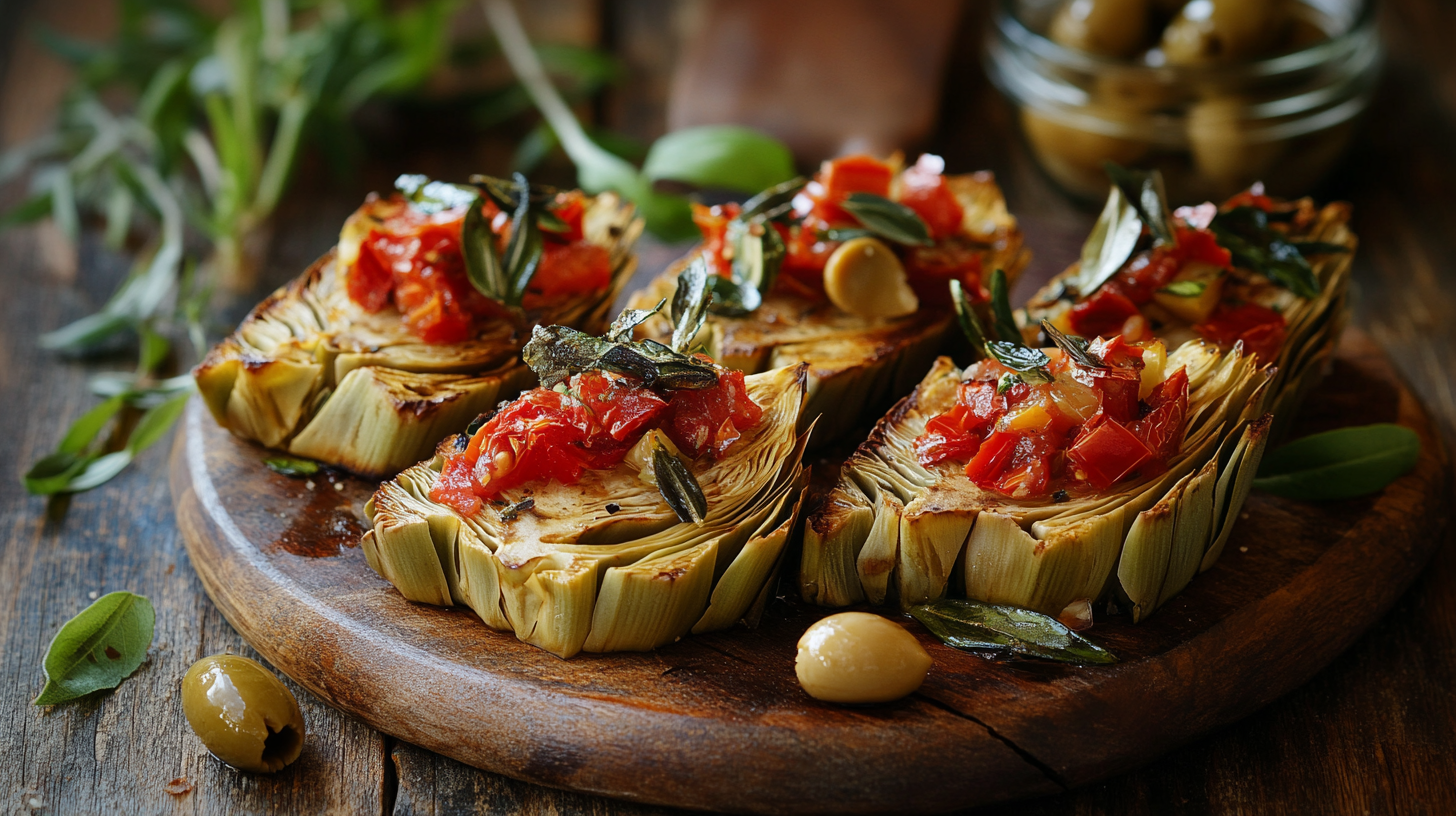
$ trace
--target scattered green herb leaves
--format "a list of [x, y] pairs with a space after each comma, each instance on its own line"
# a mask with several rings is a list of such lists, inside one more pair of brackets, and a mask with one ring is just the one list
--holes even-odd
[[1114, 655], [1073, 631], [1052, 617], [1022, 608], [964, 600], [944, 599], [913, 607], [909, 613], [943, 642], [955, 648], [970, 650], [987, 650], [1007, 654], [1040, 658], [1064, 663], [1105, 665], [1118, 662]]
[[1047, 370], [1050, 360], [1042, 351], [1029, 348], [1019, 342], [995, 340], [986, 341], [985, 347], [988, 355], [1003, 365], [1019, 373], [1024, 381], [1030, 384], [1050, 383], [1053, 379]]
[[1377, 492], [1415, 467], [1420, 455], [1420, 438], [1412, 429], [1394, 424], [1376, 424], [1338, 429], [1305, 437], [1274, 450], [1263, 458], [1254, 487], [1287, 498], [1321, 501], [1355, 498]]
[[932, 244], [928, 227], [915, 211], [904, 205], [881, 196], [862, 192], [851, 193], [839, 206], [855, 217], [863, 227], [892, 242], [911, 246], [928, 246]]
[[1269, 214], [1259, 207], [1240, 206], [1217, 214], [1210, 225], [1219, 245], [1230, 251], [1235, 264], [1264, 275], [1277, 284], [1304, 298], [1317, 298], [1320, 293], [1320, 284], [1308, 262], [1295, 244], [1289, 242], [1281, 231], [1271, 228]]
[[1004, 270], [996, 269], [989, 278], [989, 289], [997, 338], [1002, 340], [1020, 342], [1022, 337], [1010, 305], [1008, 281]]
[[111, 397], [85, 414], [72, 425], [55, 452], [40, 459], [23, 475], [22, 482], [28, 491], [37, 495], [83, 492], [99, 486], [117, 475], [143, 451], [164, 436], [182, 412], [191, 393], [191, 381], [145, 410], [121, 449], [106, 453], [98, 440], [99, 432], [139, 395], [132, 391]]
[[653, 454], [653, 470], [660, 492], [681, 522], [701, 524], [707, 516], [707, 500], [698, 482], [686, 464], [659, 442], [655, 442]]
[[960, 327], [978, 358], [986, 356], [987, 333], [981, 323], [974, 306], [959, 280], [953, 279], [948, 284]]
[[99, 690], [114, 688], [135, 671], [145, 658], [154, 634], [155, 614], [152, 604], [146, 597], [123, 591], [105, 594], [61, 627], [51, 642], [44, 660], [47, 683], [38, 697], [33, 701], [35, 705], [54, 705], [69, 702]]
[[295, 478], [307, 477], [317, 474], [320, 468], [318, 463], [310, 460], [284, 457], [270, 457], [263, 460], [265, 465], [271, 470], [282, 475]]

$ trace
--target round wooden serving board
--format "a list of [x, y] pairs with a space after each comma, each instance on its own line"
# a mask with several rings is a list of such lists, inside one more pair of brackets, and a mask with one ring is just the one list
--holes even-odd
[[1442, 540], [1451, 502], [1447, 457], [1425, 413], [1368, 338], [1348, 334], [1331, 376], [1308, 401], [1294, 436], [1346, 425], [1398, 420], [1421, 434], [1425, 451], [1415, 470], [1372, 498], [1329, 504], [1300, 503], [1253, 493], [1220, 562], [1143, 624], [1101, 615], [1090, 636], [1123, 659], [1112, 667], [1075, 667], [1032, 661], [1002, 662], [944, 647], [908, 617], [903, 619], [936, 662], [921, 691], [893, 705], [855, 708], [821, 704], [801, 692], [793, 668], [797, 638], [824, 611], [784, 597], [770, 604], [759, 627], [688, 638], [652, 653], [587, 654], [564, 661], [485, 626], [470, 612], [410, 604], [370, 570], [356, 544], [372, 483], [320, 474], [312, 483], [277, 475], [261, 465], [266, 451], [223, 432], [194, 399], [174, 448], [171, 477], [178, 520], [201, 582], [231, 624], [275, 666], [325, 700], [391, 735], [483, 768], [540, 784], [643, 801], [703, 809], [786, 813], [939, 811], [1059, 791], [1129, 769], [1205, 732], [1239, 719], [1309, 679], [1390, 607]]

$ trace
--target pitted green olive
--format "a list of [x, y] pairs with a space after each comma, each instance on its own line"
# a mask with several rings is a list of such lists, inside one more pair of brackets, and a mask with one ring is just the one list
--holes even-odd
[[1110, 57], [1130, 57], [1145, 48], [1148, 35], [1148, 0], [1070, 0], [1060, 10], [1051, 24], [1050, 35], [1054, 41], [1066, 47]]
[[1266, 53], [1282, 39], [1289, 18], [1283, 3], [1276, 0], [1191, 0], [1179, 13], [1164, 32], [1161, 47], [1169, 65], [1190, 65], [1223, 62], [1254, 57]]
[[304, 720], [296, 699], [277, 677], [257, 662], [241, 656], [222, 654], [204, 658], [191, 666], [182, 681], [182, 706], [189, 724], [210, 752], [226, 763], [243, 770], [258, 772], [276, 772], [297, 759], [301, 753], [305, 734]]

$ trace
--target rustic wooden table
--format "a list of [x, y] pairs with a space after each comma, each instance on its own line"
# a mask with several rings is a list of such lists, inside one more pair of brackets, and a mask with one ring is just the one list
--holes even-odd
[[[664, 810], [546, 789], [472, 769], [374, 731], [298, 690], [311, 733], [301, 761], [271, 778], [238, 773], [209, 757], [185, 724], [176, 691], [185, 667], [206, 653], [251, 652], [204, 595], [178, 537], [166, 477], [166, 445], [158, 445], [116, 481], [96, 491], [50, 502], [25, 494], [17, 478], [29, 462], [53, 448], [66, 424], [92, 404], [85, 382], [93, 373], [127, 365], [123, 356], [65, 363], [38, 348], [37, 335], [97, 308], [125, 268], [90, 239], [73, 254], [45, 228], [0, 235], [0, 392], [6, 396], [0, 452], [12, 475], [0, 481], [0, 603], [0, 721], [12, 736], [0, 742], [0, 809], [6, 812], [93, 813], [660, 813]], [[1417, 583], [1353, 648], [1304, 687], [1247, 720], [1176, 751], [1152, 765], [1083, 789], [990, 811], [1041, 814], [1283, 813], [1431, 814], [1456, 812], [1456, 604], [1456, 548], [1443, 546]], [[1358, 260], [1359, 322], [1380, 342], [1449, 432], [1456, 415], [1456, 95], [1455, 6], [1438, 0], [1391, 0], [1382, 9], [1390, 58], [1380, 95], [1346, 167], [1322, 194], [1353, 200], [1362, 247]], [[976, 14], [971, 14], [955, 56], [940, 129], [932, 144], [956, 171], [987, 167], [997, 172], [1039, 258], [1028, 278], [1044, 277], [1071, 259], [1092, 216], [1065, 203], [1033, 166], [1011, 134], [1011, 113], [980, 76]], [[147, 663], [118, 689], [51, 711], [28, 704], [44, 682], [41, 659], [54, 631], [98, 594], [120, 589], [147, 594], [157, 607], [157, 635]], [[385, 184], [390, 167], [367, 172], [352, 190], [306, 179], [283, 210], [261, 291], [290, 276], [329, 244], [334, 230], [365, 188]], [[43, 80], [26, 75], [22, 45], [8, 74], [0, 112], [12, 138], [20, 121], [45, 116]], [[409, 154], [432, 170], [500, 162], [501, 151], [485, 146], [453, 159]], [[650, 247], [644, 263], [664, 263], [674, 250]], [[619, 49], [638, 48], [626, 24], [616, 34]], [[629, 3], [619, 6], [641, 17], [661, 4]], [[180, 777], [191, 791], [172, 796], [163, 788]], [[617, 99], [605, 112], [633, 110]]]

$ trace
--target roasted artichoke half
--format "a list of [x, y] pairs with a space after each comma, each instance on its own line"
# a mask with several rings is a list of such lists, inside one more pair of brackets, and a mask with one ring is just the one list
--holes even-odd
[[[1295, 204], [1289, 241], [1319, 250], [1311, 269], [1318, 288], [1316, 297], [1303, 297], [1245, 270], [1231, 281], [1239, 297], [1282, 313], [1287, 325], [1286, 338], [1273, 362], [1247, 353], [1241, 344], [1223, 350], [1194, 336], [1190, 323], [1172, 316], [1155, 327], [1160, 338], [1175, 348], [1163, 366], [1167, 373], [1185, 366], [1190, 382], [1187, 431], [1180, 452], [1158, 476], [1131, 480], [1105, 493], [1068, 501], [1017, 502], [973, 486], [958, 465], [943, 463], [927, 468], [917, 462], [913, 443], [929, 419], [952, 405], [962, 375], [947, 358], [940, 359], [913, 393], [886, 415], [844, 466], [839, 483], [807, 521], [801, 568], [801, 591], [806, 600], [823, 605], [898, 602], [903, 608], [948, 594], [1025, 607], [1056, 615], [1073, 602], [1111, 597], [1125, 605], [1136, 622], [1150, 614], [1218, 560], [1251, 485], [1266, 443], [1288, 422], [1302, 399], [1327, 371], [1348, 312], [1347, 291], [1356, 238], [1348, 227], [1349, 205], [1333, 204], [1320, 208], [1305, 199]], [[1023, 337], [1032, 341], [1042, 320], [1055, 324], [1071, 305], [1063, 295], [1079, 270], [1075, 265], [1035, 297], [1023, 315]]]
[[801, 590], [805, 600], [826, 606], [895, 602], [905, 608], [951, 593], [989, 602], [1016, 605], [1056, 615], [1074, 601], [1099, 599], [1114, 572], [1137, 614], [1147, 614], [1217, 558], [1257, 467], [1270, 424], [1265, 412], [1271, 373], [1239, 350], [1225, 353], [1201, 341], [1187, 344], [1168, 355], [1167, 370], [1185, 369], [1189, 378], [1188, 426], [1182, 448], [1161, 474], [1120, 484], [1115, 492], [1064, 501], [1019, 502], [972, 485], [959, 463], [944, 462], [926, 469], [917, 462], [914, 443], [929, 419], [953, 406], [963, 373], [942, 356], [912, 394], [899, 402], [844, 465], [841, 480], [807, 524], [801, 567]]
[[606, 323], [610, 307], [637, 264], [632, 248], [643, 227], [630, 206], [608, 192], [590, 199], [581, 221], [585, 240], [609, 250], [612, 284], [603, 291], [554, 306], [518, 325], [505, 320], [487, 322], [464, 342], [432, 345], [412, 334], [393, 305], [371, 314], [349, 299], [346, 277], [377, 201], [368, 202], [345, 223], [339, 245], [253, 309], [232, 335], [214, 347], [193, 372], [200, 391], [215, 420], [238, 436], [370, 477], [386, 477], [429, 455], [438, 441], [500, 400], [534, 384], [534, 376], [518, 357], [534, 323], [558, 323], [598, 332]]
[[462, 435], [445, 440], [433, 460], [412, 466], [381, 487], [365, 507], [372, 526], [361, 543], [369, 564], [408, 600], [442, 606], [463, 605], [474, 610], [486, 624], [564, 658], [580, 652], [642, 651], [668, 644], [687, 634], [719, 630], [745, 619], [755, 623], [768, 597], [797, 516], [807, 476], [801, 461], [807, 436], [796, 431], [806, 398], [806, 367], [792, 366], [746, 377], [748, 395], [763, 409], [762, 421], [738, 441], [723, 459], [699, 461], [690, 466], [708, 502], [702, 523], [681, 522], [660, 493], [626, 463], [613, 469], [588, 471], [578, 483], [567, 486], [555, 481], [509, 491], [468, 518], [428, 498], [446, 456], [467, 443]]
[[[700, 338], [709, 355], [721, 364], [750, 374], [800, 362], [809, 363], [809, 398], [803, 422], [815, 422], [814, 444], [825, 444], [869, 423], [895, 399], [908, 392], [946, 343], [955, 321], [950, 301], [939, 306], [923, 305], [917, 313], [901, 318], [866, 318], [843, 312], [827, 300], [813, 298], [779, 286], [763, 296], [762, 305], [744, 316], [713, 315]], [[985, 275], [1002, 268], [1012, 284], [1030, 259], [1015, 219], [1008, 211], [1002, 194], [989, 171], [945, 178], [964, 211], [962, 233], [983, 247], [979, 256]], [[679, 261], [631, 297], [630, 308], [649, 308], [674, 292], [674, 280], [694, 256]], [[671, 323], [656, 317], [639, 328], [639, 336], [662, 340], [672, 333]]]

